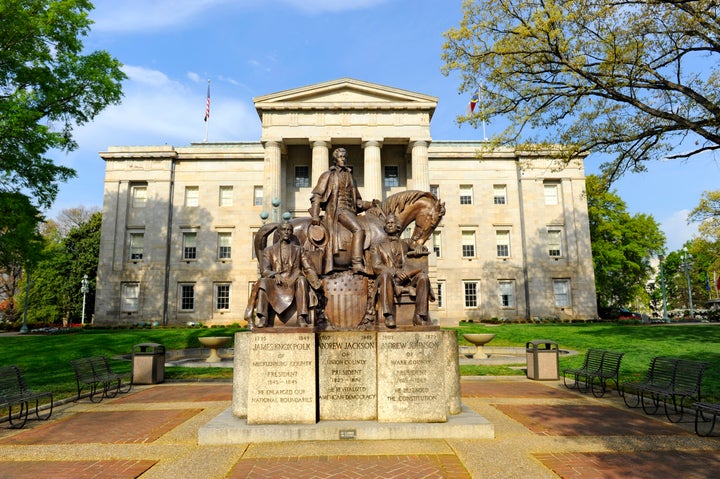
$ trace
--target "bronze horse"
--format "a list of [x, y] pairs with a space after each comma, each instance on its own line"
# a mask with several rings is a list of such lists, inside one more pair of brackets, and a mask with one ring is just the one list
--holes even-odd
[[[371, 244], [379, 242], [386, 238], [384, 223], [386, 215], [394, 212], [403, 230], [411, 223], [415, 223], [411, 239], [417, 254], [422, 251], [425, 243], [445, 214], [445, 205], [432, 193], [416, 190], [408, 190], [390, 196], [380, 204], [371, 208], [357, 218], [365, 232], [364, 251], [368, 250]], [[350, 252], [350, 232], [343, 228], [340, 232], [323, 231], [319, 234], [310, 234], [311, 217], [298, 217], [290, 220], [298, 243], [311, 251], [323, 250], [327, 240], [327, 235], [337, 234], [341, 248], [332, 261], [336, 269], [348, 269], [351, 263]], [[260, 228], [254, 237], [254, 246], [257, 257], [260, 258], [270, 235], [276, 232], [279, 223], [269, 223]], [[323, 270], [320, 264], [317, 265], [319, 272]]]

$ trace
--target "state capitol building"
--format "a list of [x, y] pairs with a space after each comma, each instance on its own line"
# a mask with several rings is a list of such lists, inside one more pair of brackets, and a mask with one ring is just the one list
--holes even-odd
[[529, 321], [539, 318], [596, 319], [597, 310], [585, 188], [584, 158], [576, 158], [563, 166], [556, 151], [533, 151], [504, 148], [479, 154], [484, 142], [431, 139], [430, 124], [438, 99], [428, 95], [348, 78], [344, 78], [253, 98], [263, 128], [260, 141], [195, 143], [188, 146], [115, 146], [99, 154], [106, 162], [103, 216], [94, 323], [100, 326], [154, 322], [165, 325], [246, 323], [243, 318], [251, 288], [259, 273], [252, 237], [265, 222], [281, 221], [286, 212], [295, 217], [308, 215], [310, 193], [319, 176], [331, 166], [333, 148], [345, 147], [363, 200], [382, 199], [408, 189], [430, 191], [445, 202], [446, 214], [426, 245], [430, 252], [430, 277], [436, 301], [430, 304], [431, 319], [443, 326], [455, 326], [459, 320], [486, 319]]

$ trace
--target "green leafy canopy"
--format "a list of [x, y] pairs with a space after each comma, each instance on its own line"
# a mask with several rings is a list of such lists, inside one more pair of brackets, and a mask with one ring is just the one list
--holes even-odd
[[493, 141], [499, 144], [523, 141], [530, 143], [559, 142], [567, 146], [567, 158], [592, 152], [605, 153], [612, 159], [603, 165], [605, 177], [612, 180], [629, 170], [643, 171], [647, 160], [664, 158], [684, 140], [685, 151], [670, 157], [686, 158], [720, 148], [720, 119], [718, 57], [720, 50], [719, 4], [714, 0], [683, 1], [665, 0], [619, 1], [575, 0], [465, 0], [460, 26], [447, 30], [443, 49], [444, 73], [459, 72], [462, 79], [460, 92], [480, 92], [481, 104], [474, 114], [458, 118], [473, 125], [492, 118], [505, 118], [510, 125]]
[[599, 307], [624, 306], [644, 294], [644, 286], [654, 273], [654, 269], [650, 262], [651, 257], [662, 252], [665, 244], [665, 237], [658, 224], [651, 215], [639, 214], [632, 215], [627, 212], [626, 205], [615, 192], [608, 191], [605, 183], [599, 176], [589, 175], [586, 180], [590, 233], [598, 302]]
[[698, 229], [701, 234], [711, 240], [717, 241], [720, 240], [720, 190], [708, 191], [703, 192], [699, 203], [690, 213], [688, 217], [688, 221], [698, 223]]
[[118, 61], [105, 51], [84, 52], [82, 38], [87, 36], [91, 23], [87, 13], [94, 7], [88, 0], [3, 0], [0, 5], [0, 127], [0, 192], [30, 192], [40, 206], [50, 207], [57, 193], [59, 184], [76, 174], [71, 168], [54, 164], [46, 155], [52, 149], [70, 151], [77, 147], [72, 135], [73, 128], [90, 121], [109, 104], [119, 104], [122, 96], [121, 82], [126, 78]]

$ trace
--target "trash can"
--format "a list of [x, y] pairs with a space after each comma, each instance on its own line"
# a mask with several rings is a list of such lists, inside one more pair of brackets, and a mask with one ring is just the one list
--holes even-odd
[[163, 345], [155, 343], [142, 343], [133, 346], [133, 365], [132, 370], [133, 384], [155, 384], [164, 382], [165, 348]]
[[534, 380], [555, 380], [559, 379], [559, 351], [557, 342], [546, 340], [534, 340], [526, 343], [527, 377]]

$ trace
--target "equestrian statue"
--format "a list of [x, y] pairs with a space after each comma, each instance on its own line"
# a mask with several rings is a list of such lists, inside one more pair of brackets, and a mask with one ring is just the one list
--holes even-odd
[[[359, 194], [350, 168], [345, 163], [345, 149], [339, 148], [332, 153], [336, 163], [321, 175], [311, 194], [309, 216], [292, 218], [287, 222], [292, 228], [292, 237], [281, 236], [281, 230], [290, 228], [279, 223], [269, 223], [262, 226], [255, 235], [253, 245], [257, 258], [263, 258], [271, 235], [273, 244], [291, 241], [305, 252], [298, 258], [308, 258], [310, 263], [298, 267], [308, 275], [310, 298], [307, 303], [313, 305], [312, 319], [300, 308], [302, 316], [296, 319], [298, 326], [312, 325], [319, 330], [340, 330], [431, 326], [432, 322], [427, 314], [427, 301], [435, 300], [427, 276], [429, 250], [424, 246], [445, 214], [445, 205], [433, 193], [416, 190], [408, 190], [391, 195], [383, 201], [364, 201]], [[381, 244], [389, 241], [389, 236], [396, 237], [413, 224], [409, 238], [403, 238], [403, 256], [400, 267], [393, 267], [397, 292], [394, 298], [398, 305], [398, 318], [394, 316], [395, 306], [389, 307], [387, 295], [378, 292], [378, 281], [386, 288], [387, 273], [371, 255], [371, 251], [383, 250]], [[251, 293], [245, 317], [251, 327], [276, 327], [291, 326], [288, 317], [279, 315], [281, 322], [275, 322], [261, 311], [263, 317], [258, 321], [254, 314], [257, 306], [258, 282]], [[420, 295], [414, 286], [418, 281], [415, 277], [422, 279]], [[386, 230], [388, 219], [393, 223], [391, 235]], [[316, 273], [321, 283], [317, 288]], [[426, 304], [417, 305], [417, 300]]]

